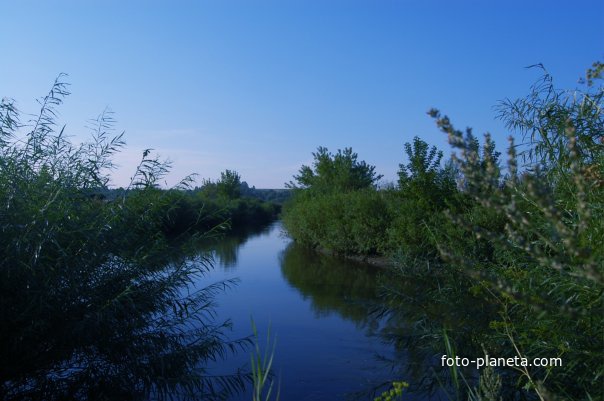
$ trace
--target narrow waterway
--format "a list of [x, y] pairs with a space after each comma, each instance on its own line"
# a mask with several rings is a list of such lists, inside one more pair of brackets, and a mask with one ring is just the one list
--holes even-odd
[[[384, 384], [394, 379], [401, 379], [401, 367], [409, 374], [408, 367], [415, 366], [417, 378], [422, 376], [422, 366], [427, 366], [426, 353], [410, 351], [395, 345], [384, 337], [383, 319], [379, 317], [378, 275], [387, 273], [380, 268], [344, 259], [332, 257], [299, 247], [286, 237], [280, 224], [276, 223], [262, 232], [225, 238], [214, 249], [216, 268], [202, 280], [206, 283], [232, 279], [237, 279], [239, 284], [216, 296], [218, 319], [230, 319], [234, 326], [228, 337], [239, 338], [252, 334], [251, 319], [258, 327], [260, 343], [264, 345], [269, 326], [271, 339], [275, 341], [274, 369], [282, 400], [316, 400], [373, 399], [377, 391], [385, 389]], [[250, 352], [240, 352], [212, 370], [217, 374], [231, 372], [240, 367], [249, 367]], [[404, 399], [439, 399], [438, 395], [410, 394]], [[251, 400], [250, 394], [243, 394], [240, 400]]]

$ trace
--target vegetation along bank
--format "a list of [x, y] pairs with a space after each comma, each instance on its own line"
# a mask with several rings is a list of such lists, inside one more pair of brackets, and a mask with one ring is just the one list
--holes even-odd
[[[314, 154], [313, 166], [303, 166], [289, 185], [295, 195], [284, 207], [283, 222], [290, 236], [297, 242], [344, 255], [386, 256], [394, 259], [400, 283], [432, 276], [436, 286], [431, 301], [455, 304], [455, 298], [472, 296], [476, 305], [494, 306], [482, 337], [472, 339], [477, 352], [504, 357], [561, 357], [564, 367], [524, 367], [484, 372], [480, 384], [463, 386], [455, 369], [450, 377], [464, 393], [456, 398], [499, 399], [505, 388], [514, 388], [524, 398], [546, 400], [566, 399], [587, 400], [604, 398], [604, 310], [603, 306], [604, 240], [604, 137], [602, 64], [596, 61], [577, 90], [560, 90], [554, 86], [552, 77], [546, 73], [531, 88], [526, 98], [501, 101], [496, 111], [511, 132], [507, 156], [502, 158], [489, 134], [481, 141], [470, 130], [456, 130], [450, 119], [434, 109], [428, 112], [456, 152], [451, 159], [444, 161], [442, 152], [418, 137], [403, 146], [407, 161], [401, 164], [396, 185], [377, 188], [381, 176], [349, 148], [332, 153], [320, 146]], [[410, 300], [398, 296], [397, 281], [390, 278], [384, 286], [384, 296], [391, 300], [386, 314], [397, 315]], [[462, 342], [445, 322], [438, 329], [441, 349], [451, 355]]]

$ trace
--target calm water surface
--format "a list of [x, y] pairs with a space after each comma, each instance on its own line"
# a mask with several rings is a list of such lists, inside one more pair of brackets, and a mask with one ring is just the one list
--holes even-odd
[[[280, 224], [276, 223], [264, 231], [247, 236], [231, 237], [224, 240], [215, 248], [216, 268], [202, 280], [205, 284], [226, 279], [239, 279], [238, 285], [217, 296], [218, 319], [231, 319], [233, 326], [230, 338], [246, 337], [252, 333], [251, 318], [256, 322], [262, 344], [270, 327], [271, 336], [276, 339], [274, 370], [280, 382], [281, 400], [316, 400], [373, 399], [379, 386], [389, 381], [403, 378], [397, 370], [401, 365], [416, 366], [419, 377], [426, 358], [424, 354], [403, 350], [385, 339], [383, 323], [373, 312], [378, 304], [378, 274], [386, 274], [376, 267], [324, 255], [296, 246], [284, 234]], [[231, 372], [238, 367], [249, 367], [249, 352], [241, 352], [213, 369], [215, 374]], [[427, 399], [426, 394], [411, 394], [404, 399]], [[243, 394], [240, 400], [251, 400], [250, 394]], [[387, 361], [397, 361], [394, 365]]]

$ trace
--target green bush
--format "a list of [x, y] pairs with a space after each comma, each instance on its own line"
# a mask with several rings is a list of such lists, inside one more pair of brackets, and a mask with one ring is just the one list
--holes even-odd
[[[451, 286], [472, 281], [470, 289], [460, 287], [451, 293], [458, 297], [459, 291], [470, 292], [478, 300], [484, 300], [484, 309], [491, 313], [490, 333], [480, 333], [480, 341], [490, 354], [505, 357], [561, 357], [563, 367], [525, 367], [505, 374], [506, 384], [513, 380], [518, 388], [528, 390], [530, 394], [513, 395], [543, 400], [566, 399], [588, 400], [601, 399], [604, 382], [604, 350], [602, 343], [604, 320], [604, 123], [603, 107], [604, 89], [600, 84], [604, 65], [597, 63], [588, 72], [585, 89], [564, 92], [555, 88], [549, 74], [536, 84], [525, 99], [502, 102], [499, 115], [524, 141], [518, 146], [510, 143], [507, 167], [502, 168], [492, 138], [487, 134], [482, 148], [469, 128], [464, 133], [455, 129], [448, 118], [434, 109], [429, 112], [441, 129], [448, 134], [451, 145], [459, 152], [445, 168], [440, 167], [441, 153], [418, 138], [405, 146], [409, 161], [399, 172], [399, 188], [386, 191], [364, 190], [328, 191], [329, 185], [320, 185], [320, 192], [311, 189], [319, 171], [304, 167], [296, 179], [303, 184], [284, 210], [284, 224], [295, 241], [345, 254], [396, 254], [401, 265], [436, 260], [452, 275]], [[393, 293], [385, 293], [391, 301], [390, 313], [394, 322], [398, 312], [407, 310], [407, 299], [398, 300], [394, 285]], [[446, 302], [447, 290], [441, 286], [439, 274], [435, 301]], [[400, 269], [402, 280], [408, 280], [408, 273]]]
[[[0, 108], [0, 399], [126, 399], [167, 398], [178, 394], [182, 398], [202, 398], [243, 387], [243, 377], [237, 376], [216, 379], [205, 374], [204, 365], [207, 361], [226, 356], [238, 343], [228, 342], [223, 333], [228, 324], [212, 320], [212, 299], [228, 282], [201, 287], [195, 284], [211, 266], [204, 257], [186, 258], [167, 241], [173, 230], [180, 231], [192, 214], [173, 192], [158, 191], [154, 186], [169, 167], [145, 153], [130, 187], [122, 197], [109, 202], [98, 195], [106, 189], [114, 155], [122, 146], [121, 136], [110, 138], [111, 115], [106, 112], [98, 119], [92, 143], [76, 146], [68, 141], [61, 130], [57, 132], [54, 118], [62, 97], [68, 94], [66, 85], [59, 78], [42, 102], [41, 112], [24, 138], [19, 138], [19, 114], [10, 100], [3, 99]], [[174, 210], [188, 217], [174, 219]]]
[[370, 165], [363, 161], [358, 161], [358, 155], [352, 151], [352, 148], [347, 148], [340, 150], [335, 154], [330, 153], [326, 147], [319, 147], [313, 155], [314, 161], [312, 167], [304, 165], [300, 168], [298, 175], [294, 176], [295, 182], [290, 182], [285, 186], [295, 189], [304, 189], [312, 192], [316, 194], [322, 194], [334, 192], [347, 192], [375, 187], [377, 182], [383, 177], [375, 172], [375, 166]]
[[440, 211], [435, 210], [423, 199], [414, 197], [408, 198], [401, 198], [399, 194], [394, 194], [395, 199], [391, 202], [393, 219], [387, 230], [387, 242], [386, 249], [397, 254], [400, 262], [406, 261], [408, 263], [413, 259], [433, 260], [437, 257], [438, 253], [434, 232], [434, 225], [443, 219], [438, 220]]
[[[476, 164], [477, 154], [459, 131], [455, 130], [448, 119], [433, 111], [438, 124], [450, 137], [452, 144], [461, 150], [459, 165], [470, 186], [475, 202], [486, 212], [498, 217], [499, 223], [494, 225], [491, 219], [482, 217], [464, 222], [464, 216], [453, 215], [453, 220], [473, 235], [475, 241], [489, 241], [493, 254], [485, 261], [482, 252], [465, 252], [458, 247], [443, 247], [443, 255], [451, 263], [477, 279], [500, 308], [499, 317], [492, 321], [493, 335], [488, 350], [503, 356], [542, 357], [561, 357], [564, 367], [527, 367], [520, 370], [519, 383], [542, 399], [595, 399], [601, 396], [604, 377], [604, 352], [601, 335], [604, 330], [604, 214], [604, 187], [603, 183], [604, 161], [602, 98], [604, 94], [602, 87], [566, 92], [555, 89], [549, 76], [545, 75], [526, 99], [502, 103], [501, 114], [509, 127], [518, 131], [526, 142], [519, 147], [510, 144], [507, 178], [501, 183], [494, 160], [487, 158], [482, 166]], [[526, 163], [523, 171], [518, 171], [518, 147]]]
[[285, 206], [283, 217], [283, 222], [290, 235], [300, 243], [313, 247], [319, 247], [336, 253], [349, 255], [354, 254], [375, 254], [380, 252], [385, 240], [385, 234], [390, 219], [387, 202], [381, 194], [374, 190], [366, 190], [343, 193], [332, 193], [320, 196], [310, 196], [302, 193], [295, 197], [293, 201]]

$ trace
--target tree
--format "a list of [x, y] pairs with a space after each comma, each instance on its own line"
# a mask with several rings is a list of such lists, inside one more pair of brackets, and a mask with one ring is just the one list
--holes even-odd
[[456, 188], [455, 177], [456, 172], [453, 164], [449, 163], [444, 167], [441, 166], [441, 161], [443, 156], [443, 152], [438, 150], [435, 146], [430, 147], [427, 143], [420, 138], [415, 136], [412, 144], [407, 142], [404, 146], [408, 159], [408, 164], [399, 164], [398, 179], [399, 190], [407, 197], [412, 197], [428, 201], [430, 207], [437, 205], [444, 205], [447, 198], [454, 193]]
[[353, 152], [351, 148], [347, 148], [340, 150], [335, 154], [330, 153], [326, 147], [320, 147], [313, 154], [314, 159], [313, 168], [304, 165], [299, 169], [299, 174], [294, 176], [296, 183], [290, 181], [285, 185], [289, 188], [298, 188], [309, 189], [316, 193], [345, 192], [374, 187], [383, 176], [376, 174], [374, 166], [368, 164], [364, 161], [358, 161], [358, 155]]
[[216, 184], [218, 194], [223, 196], [229, 199], [238, 199], [241, 195], [241, 182], [240, 175], [236, 171], [228, 169], [221, 173], [221, 178]]

